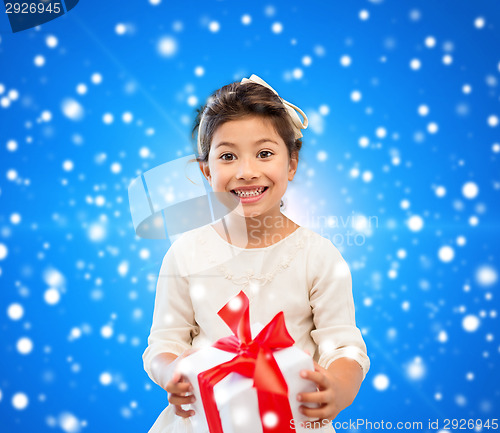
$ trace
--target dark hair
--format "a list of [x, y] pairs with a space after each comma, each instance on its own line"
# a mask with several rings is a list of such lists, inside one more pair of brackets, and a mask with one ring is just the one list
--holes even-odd
[[[198, 109], [191, 135], [194, 144], [195, 152], [198, 156], [195, 161], [207, 163], [213, 136], [218, 127], [229, 121], [236, 120], [249, 116], [258, 116], [270, 120], [275, 129], [287, 146], [289, 159], [294, 152], [298, 156], [303, 143], [301, 139], [295, 139], [294, 129], [289, 115], [281, 99], [270, 89], [257, 83], [249, 82], [242, 84], [238, 82], [233, 82], [218, 89], [207, 99], [207, 103]], [[200, 136], [201, 154], [198, 154], [197, 142], [195, 138], [196, 131]], [[203, 117], [202, 127], [199, 131], [200, 122]], [[279, 206], [283, 207], [283, 200]]]

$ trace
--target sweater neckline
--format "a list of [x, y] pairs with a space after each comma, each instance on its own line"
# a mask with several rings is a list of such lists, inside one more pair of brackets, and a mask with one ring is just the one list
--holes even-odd
[[217, 238], [224, 244], [236, 249], [244, 251], [258, 251], [267, 250], [273, 248], [278, 245], [295, 236], [297, 232], [303, 230], [303, 226], [300, 226], [291, 233], [279, 241], [265, 247], [255, 248], [244, 248], [236, 246], [228, 242], [224, 239], [219, 234], [212, 225], [208, 224], [209, 229], [214, 233], [216, 238]]

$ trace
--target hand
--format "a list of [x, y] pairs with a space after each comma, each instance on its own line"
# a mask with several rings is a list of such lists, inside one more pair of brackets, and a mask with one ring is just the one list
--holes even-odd
[[174, 405], [176, 415], [187, 418], [195, 414], [193, 410], [186, 411], [180, 405], [193, 403], [195, 399], [194, 395], [192, 395], [193, 388], [190, 382], [188, 381], [177, 372], [175, 372], [171, 381], [167, 382], [166, 390], [168, 393], [168, 400], [170, 404]]
[[[180, 405], [193, 403], [195, 399], [194, 395], [192, 395], [193, 388], [190, 382], [178, 372], [174, 372], [171, 379], [166, 385], [165, 389], [168, 393], [168, 400], [170, 404], [174, 405], [176, 415], [187, 418], [195, 414], [193, 410], [186, 411]], [[179, 360], [188, 356], [198, 349], [188, 349], [178, 357]]]
[[297, 396], [297, 400], [304, 403], [319, 403], [319, 408], [310, 408], [301, 404], [300, 411], [306, 416], [316, 420], [304, 422], [304, 427], [317, 428], [330, 424], [336, 417], [342, 409], [340, 387], [335, 377], [328, 371], [320, 366], [314, 361], [315, 371], [305, 370], [301, 370], [301, 377], [313, 381], [319, 390], [318, 392], [300, 393]]

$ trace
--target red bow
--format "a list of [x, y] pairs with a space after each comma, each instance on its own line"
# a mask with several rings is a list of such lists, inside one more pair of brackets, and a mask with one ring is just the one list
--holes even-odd
[[216, 384], [230, 373], [235, 372], [247, 377], [255, 379], [253, 385], [257, 391], [261, 421], [264, 433], [280, 433], [293, 430], [291, 420], [293, 416], [289, 405], [287, 384], [272, 353], [274, 351], [292, 346], [295, 342], [286, 329], [283, 311], [279, 312], [257, 336], [253, 341], [251, 337], [249, 314], [249, 300], [242, 290], [238, 295], [232, 299], [217, 313], [231, 329], [235, 335], [221, 338], [212, 345], [218, 349], [238, 354], [231, 360], [198, 374], [201, 395], [210, 433], [223, 433], [222, 426], [215, 399], [213, 389]]

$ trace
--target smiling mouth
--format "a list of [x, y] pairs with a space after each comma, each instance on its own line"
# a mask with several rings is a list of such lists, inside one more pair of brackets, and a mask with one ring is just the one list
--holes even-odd
[[264, 193], [269, 187], [267, 187], [267, 186], [260, 190], [256, 190], [259, 192], [240, 192], [238, 194], [235, 190], [231, 190], [231, 194], [232, 193], [237, 196], [237, 197], [242, 198], [256, 197]]

